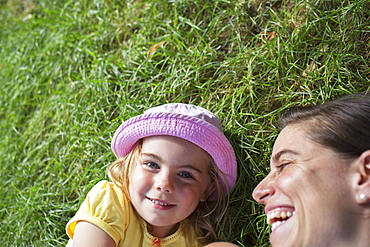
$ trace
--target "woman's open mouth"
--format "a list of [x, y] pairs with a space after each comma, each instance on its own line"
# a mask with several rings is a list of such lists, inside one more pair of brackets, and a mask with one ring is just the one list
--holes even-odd
[[266, 216], [267, 216], [267, 224], [271, 225], [271, 231], [272, 231], [282, 224], [286, 222], [289, 218], [293, 216], [295, 212], [293, 211], [278, 210], [274, 210], [269, 212], [268, 212]]

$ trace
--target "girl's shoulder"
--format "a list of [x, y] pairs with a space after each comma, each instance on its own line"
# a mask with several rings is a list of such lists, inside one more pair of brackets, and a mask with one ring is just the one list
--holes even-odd
[[120, 188], [112, 182], [106, 180], [102, 180], [98, 182], [93, 186], [94, 187], [90, 190], [102, 190], [109, 189], [107, 190], [113, 189]]
[[109, 187], [113, 187], [114, 185], [114, 183], [112, 182], [110, 182], [106, 180], [102, 180], [98, 182], [94, 185], [93, 185], [92, 189], [103, 189]]
[[119, 197], [123, 196], [124, 193], [121, 188], [120, 188], [115, 184], [106, 180], [101, 180], [103, 181], [100, 181], [92, 187], [92, 189], [88, 192], [88, 196], [93, 196], [91, 195], [100, 196], [119, 196]]
[[95, 225], [102, 229], [112, 237], [117, 244], [125, 235], [126, 229], [135, 216], [133, 209], [125, 193], [115, 184], [104, 180], [97, 183], [93, 187], [88, 193], [85, 199], [80, 206], [80, 207], [76, 214], [67, 224], [67, 232], [70, 237], [73, 238], [75, 227], [79, 221], [86, 221]]

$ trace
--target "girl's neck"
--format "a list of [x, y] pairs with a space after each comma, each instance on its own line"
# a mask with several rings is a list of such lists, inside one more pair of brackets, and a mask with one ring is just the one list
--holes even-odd
[[160, 238], [164, 238], [173, 234], [177, 231], [180, 225], [180, 223], [174, 224], [176, 225], [164, 226], [153, 226], [148, 223], [147, 224], [147, 229], [149, 233], [153, 236]]

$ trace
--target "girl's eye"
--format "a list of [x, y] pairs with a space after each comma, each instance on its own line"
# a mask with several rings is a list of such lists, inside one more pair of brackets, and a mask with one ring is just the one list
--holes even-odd
[[153, 162], [144, 162], [144, 164], [150, 168], [157, 169], [161, 168], [159, 166], [159, 165]]
[[180, 172], [178, 175], [181, 177], [185, 178], [189, 178], [194, 179], [194, 178], [190, 173], [186, 172]]

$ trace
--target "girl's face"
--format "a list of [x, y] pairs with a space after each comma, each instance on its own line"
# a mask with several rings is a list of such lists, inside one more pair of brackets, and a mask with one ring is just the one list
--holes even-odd
[[130, 179], [129, 188], [130, 199], [133, 206], [137, 212], [148, 224], [148, 229], [151, 234], [157, 237], [164, 237], [169, 235], [176, 231], [179, 222], [188, 217], [197, 207], [200, 202], [206, 200], [211, 191], [210, 178], [208, 171], [209, 156], [205, 151], [189, 141], [177, 137], [169, 136], [155, 136], [143, 138], [142, 150], [135, 168]]
[[306, 247], [346, 246], [346, 240], [356, 231], [355, 220], [356, 203], [351, 188], [351, 180], [355, 171], [350, 160], [339, 159], [337, 154], [329, 148], [308, 140], [302, 126], [297, 125], [290, 125], [283, 129], [276, 141], [272, 153], [270, 174], [254, 189], [253, 196], [256, 201], [265, 205], [265, 212], [267, 216], [267, 223], [271, 225], [270, 243], [275, 247], [293, 247], [297, 246]]

